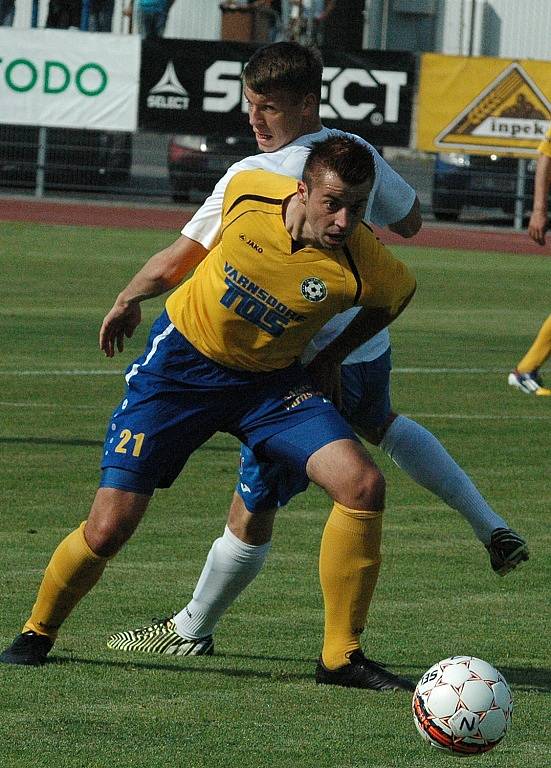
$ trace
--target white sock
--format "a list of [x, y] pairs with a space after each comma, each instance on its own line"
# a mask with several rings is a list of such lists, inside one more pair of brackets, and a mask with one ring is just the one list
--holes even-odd
[[260, 571], [269, 552], [271, 541], [259, 546], [246, 544], [234, 535], [226, 525], [222, 538], [217, 539], [212, 546], [190, 602], [174, 618], [178, 634], [184, 637], [197, 639], [213, 633], [216, 623], [244, 589]]
[[392, 423], [381, 441], [380, 446], [400, 468], [409, 474], [412, 479], [442, 499], [451, 507], [459, 511], [470, 524], [479, 540], [484, 544], [489, 544], [492, 530], [499, 527], [509, 528], [507, 524], [488, 504], [468, 476], [448, 453], [436, 437], [424, 427], [407, 417], [400, 415]]

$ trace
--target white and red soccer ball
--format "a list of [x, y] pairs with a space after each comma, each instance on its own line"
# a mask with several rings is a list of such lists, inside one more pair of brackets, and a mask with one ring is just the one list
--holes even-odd
[[421, 677], [414, 692], [412, 706], [415, 725], [421, 736], [433, 746], [459, 756], [474, 755], [489, 751], [505, 737], [511, 725], [513, 705], [512, 694], [506, 681], [499, 671], [487, 662], [472, 656], [455, 656], [436, 663]]

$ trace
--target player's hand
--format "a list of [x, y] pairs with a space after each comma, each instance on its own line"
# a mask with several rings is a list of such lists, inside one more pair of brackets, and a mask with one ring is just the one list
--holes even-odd
[[341, 365], [330, 358], [324, 356], [322, 351], [312, 360], [306, 368], [306, 370], [313, 383], [317, 385], [324, 396], [332, 401], [337, 409], [342, 408], [341, 383]]
[[534, 241], [540, 245], [545, 245], [545, 234], [547, 229], [548, 219], [546, 213], [539, 211], [533, 211], [528, 224], [528, 234]]
[[116, 303], [104, 319], [99, 334], [99, 344], [100, 348], [108, 358], [115, 356], [115, 347], [119, 353], [123, 351], [124, 347], [124, 337], [130, 338], [141, 321], [141, 309], [139, 303], [122, 304]]

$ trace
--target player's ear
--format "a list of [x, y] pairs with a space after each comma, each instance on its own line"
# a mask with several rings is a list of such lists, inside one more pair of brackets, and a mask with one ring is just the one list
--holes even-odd
[[304, 97], [303, 102], [303, 113], [310, 118], [317, 117], [319, 110], [319, 105], [318, 100], [314, 93], [309, 93]]
[[297, 193], [299, 202], [305, 204], [308, 198], [308, 192], [307, 187], [304, 181], [300, 180], [297, 183]]

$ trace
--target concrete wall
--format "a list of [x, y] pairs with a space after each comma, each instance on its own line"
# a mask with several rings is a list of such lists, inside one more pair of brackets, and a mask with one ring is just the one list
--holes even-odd
[[[364, 13], [363, 47], [412, 50], [419, 52], [432, 50], [448, 54], [496, 56], [506, 58], [532, 58], [544, 60], [551, 60], [551, 0], [365, 0]], [[209, 40], [220, 40], [221, 24], [220, 0], [175, 0], [169, 15], [166, 32], [166, 37]], [[32, 0], [17, 0], [14, 27], [25, 28], [30, 26]], [[116, 0], [112, 31], [119, 33], [126, 32], [127, 24], [122, 15], [122, 9], [127, 0]], [[39, 0], [39, 26], [44, 26], [49, 0]]]
[[381, 47], [419, 51], [433, 50], [439, 52], [458, 55], [483, 55], [507, 58], [531, 58], [545, 60], [551, 60], [550, 32], [551, 28], [551, 0], [410, 0], [365, 0], [365, 10], [364, 47]]
[[[212, 40], [220, 40], [221, 14], [219, 6], [220, 0], [175, 0], [170, 12], [165, 33], [166, 37]], [[19, 28], [29, 28], [31, 22], [32, 0], [17, 0], [14, 27]], [[120, 34], [128, 31], [128, 22], [122, 14], [123, 7], [128, 6], [128, 0], [115, 0], [112, 31]], [[40, 0], [39, 4], [38, 27], [44, 27], [48, 11], [48, 0]]]

